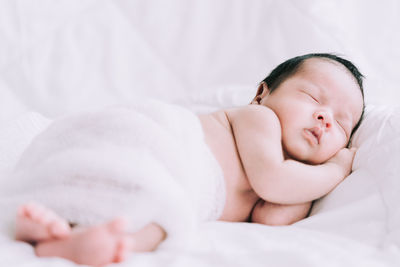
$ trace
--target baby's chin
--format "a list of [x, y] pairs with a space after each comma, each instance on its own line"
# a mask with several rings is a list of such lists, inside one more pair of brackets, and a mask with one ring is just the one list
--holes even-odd
[[325, 163], [328, 159], [322, 160], [310, 159], [312, 160], [305, 160], [301, 162], [303, 162], [310, 165], [317, 165]]
[[305, 155], [298, 153], [298, 151], [291, 153], [288, 151], [284, 151], [283, 154], [284, 154], [284, 158], [285, 160], [290, 159], [298, 161], [306, 164], [313, 165], [318, 165], [323, 163], [329, 160], [330, 157], [324, 157], [316, 155], [311, 157], [307, 155]]

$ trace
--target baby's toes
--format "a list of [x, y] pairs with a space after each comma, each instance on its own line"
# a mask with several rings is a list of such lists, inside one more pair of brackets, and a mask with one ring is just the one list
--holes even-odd
[[29, 204], [26, 204], [19, 206], [17, 210], [17, 215], [18, 217], [22, 217], [22, 218], [26, 217], [30, 218], [30, 209], [31, 209]]
[[62, 238], [66, 237], [71, 233], [71, 229], [67, 222], [66, 222], [63, 220], [58, 219], [54, 219], [54, 220], [49, 222], [48, 227], [49, 234], [50, 234], [55, 238]]
[[49, 234], [56, 238], [60, 238], [65, 237], [70, 234], [71, 230], [71, 228], [66, 220], [57, 215], [56, 213], [51, 210], [45, 208], [45, 212], [43, 214], [41, 219], [39, 219], [42, 225], [48, 229]]
[[17, 213], [19, 224], [24, 226], [25, 229], [30, 229], [36, 233], [30, 235], [35, 239], [62, 238], [67, 236], [71, 230], [67, 222], [51, 210], [39, 204], [32, 202], [26, 204], [19, 207]]
[[39, 204], [31, 202], [32, 203], [29, 203], [20, 207], [21, 211], [19, 212], [24, 216], [36, 222], [41, 223], [46, 219], [47, 211], [44, 207]]

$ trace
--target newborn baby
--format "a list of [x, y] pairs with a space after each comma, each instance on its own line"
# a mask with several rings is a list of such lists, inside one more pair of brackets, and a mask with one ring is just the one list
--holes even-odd
[[[350, 173], [355, 150], [347, 148], [352, 135], [362, 120], [364, 109], [362, 75], [352, 63], [340, 57], [330, 54], [308, 54], [290, 59], [277, 66], [260, 84], [256, 95], [249, 105], [235, 108], [221, 110], [208, 114], [199, 114], [198, 118], [204, 133], [204, 139], [222, 172], [224, 188], [221, 193], [226, 201], [216, 220], [235, 222], [253, 222], [271, 225], [284, 225], [291, 224], [306, 217], [313, 201], [329, 193]], [[28, 203], [19, 207], [16, 224], [16, 239], [34, 244], [37, 256], [57, 256], [69, 259], [77, 263], [97, 266], [123, 261], [130, 251], [152, 251], [167, 237], [168, 231], [157, 222], [150, 222], [138, 231], [130, 232], [126, 230], [126, 222], [122, 217], [97, 225], [71, 227], [70, 222], [47, 207], [36, 203]]]

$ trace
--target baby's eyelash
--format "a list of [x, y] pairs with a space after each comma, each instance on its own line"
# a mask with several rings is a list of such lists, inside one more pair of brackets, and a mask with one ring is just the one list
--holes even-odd
[[310, 94], [308, 94], [315, 102], [319, 103], [319, 101], [314, 97]]

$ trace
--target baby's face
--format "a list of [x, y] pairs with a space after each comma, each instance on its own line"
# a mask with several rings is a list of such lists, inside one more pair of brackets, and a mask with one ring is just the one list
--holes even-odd
[[352, 130], [361, 117], [363, 106], [363, 99], [358, 84], [345, 67], [335, 62], [323, 59], [312, 58], [305, 61], [296, 74], [286, 80], [270, 94], [263, 94], [260, 104], [267, 106], [273, 110], [280, 120], [282, 131], [282, 146], [286, 157], [312, 164], [319, 164], [325, 162], [348, 143]]

